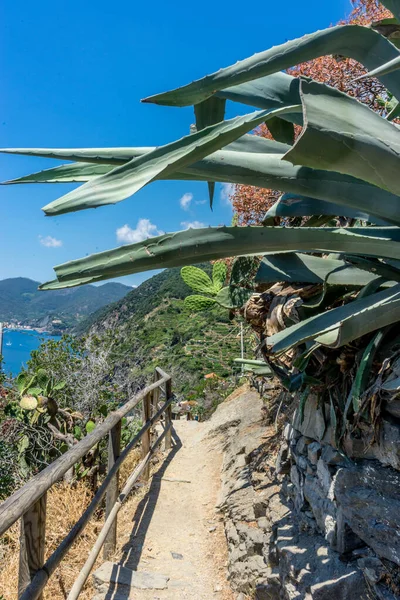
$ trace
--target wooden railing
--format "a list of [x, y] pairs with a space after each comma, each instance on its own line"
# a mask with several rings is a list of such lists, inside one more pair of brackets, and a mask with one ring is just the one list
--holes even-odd
[[[156, 368], [154, 383], [146, 387], [119, 409], [112, 413], [88, 435], [32, 479], [3, 503], [0, 507], [0, 536], [4, 534], [17, 520], [21, 518], [20, 556], [18, 586], [18, 600], [41, 600], [43, 590], [49, 579], [83, 530], [106, 494], [105, 523], [92, 549], [88, 558], [68, 596], [68, 600], [75, 600], [79, 595], [102, 548], [105, 561], [111, 556], [116, 547], [117, 515], [125, 499], [140, 476], [148, 480], [151, 457], [164, 438], [166, 450], [170, 448], [172, 431], [171, 408], [172, 399], [171, 377], [161, 369]], [[107, 475], [83, 514], [57, 548], [45, 562], [46, 500], [47, 491], [96, 444], [108, 434], [108, 470]], [[121, 420], [142, 402], [143, 427], [121, 452], [120, 446], [121, 434]], [[132, 449], [137, 445], [140, 440], [142, 445], [142, 458], [119, 494], [119, 469]], [[151, 427], [165, 414], [163, 432], [153, 443], [151, 439]], [[164, 402], [158, 410], [160, 391], [164, 397]]]

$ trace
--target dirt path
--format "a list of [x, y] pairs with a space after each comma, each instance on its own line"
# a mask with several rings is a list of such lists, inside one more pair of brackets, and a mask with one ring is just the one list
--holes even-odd
[[139, 504], [133, 519], [133, 526], [120, 563], [133, 570], [162, 574], [169, 577], [168, 590], [135, 590], [134, 599], [209, 600], [214, 598], [220, 600], [230, 600], [234, 598], [226, 579], [227, 571], [226, 566], [227, 554], [223, 523], [216, 509], [220, 487], [221, 454], [216, 445], [207, 437], [208, 425], [192, 421], [174, 421], [176, 431], [173, 449], [153, 476], [149, 492]]

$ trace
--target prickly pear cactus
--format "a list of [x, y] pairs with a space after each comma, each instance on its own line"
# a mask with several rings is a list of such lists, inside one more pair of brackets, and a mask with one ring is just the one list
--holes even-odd
[[215, 299], [218, 304], [224, 308], [233, 309], [238, 309], [242, 307], [249, 299], [254, 293], [253, 291], [245, 288], [230, 285], [221, 289]]
[[191, 266], [186, 266], [181, 269], [181, 276], [185, 283], [195, 291], [203, 293], [208, 293], [213, 294], [217, 293], [214, 288], [213, 282], [209, 276], [201, 269], [197, 267]]
[[19, 404], [24, 410], [34, 410], [36, 409], [38, 405], [38, 401], [34, 396], [30, 395], [27, 395], [22, 397]]
[[215, 301], [213, 298], [209, 298], [204, 296], [196, 295], [193, 295], [185, 297], [184, 304], [187, 309], [191, 311], [198, 311], [205, 310], [211, 308], [215, 305]]
[[227, 267], [224, 261], [218, 261], [214, 263], [213, 268], [212, 276], [214, 289], [217, 294], [222, 288], [224, 286], [227, 274]]
[[258, 267], [260, 260], [256, 257], [251, 257], [243, 256], [237, 258], [234, 262], [232, 268], [230, 279], [230, 285], [235, 285], [251, 283], [253, 282], [253, 276], [255, 271]]

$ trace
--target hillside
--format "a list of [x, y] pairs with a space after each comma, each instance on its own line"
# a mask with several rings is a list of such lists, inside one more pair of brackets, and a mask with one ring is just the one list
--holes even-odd
[[16, 321], [28, 325], [46, 326], [54, 319], [62, 321], [61, 328], [73, 326], [91, 313], [108, 304], [115, 302], [127, 294], [132, 288], [119, 283], [112, 282], [99, 286], [91, 285], [75, 288], [45, 292], [38, 292], [39, 283], [27, 278], [20, 277], [0, 280], [0, 321]]
[[[193, 293], [180, 278], [180, 268], [166, 270], [146, 281], [123, 298], [109, 307], [103, 308], [81, 324], [77, 330], [78, 334], [99, 335], [112, 329], [115, 345], [113, 360], [116, 369], [141, 384], [151, 377], [155, 366], [160, 365], [174, 376], [175, 389], [176, 393], [197, 397], [207, 390], [208, 404], [216, 399], [221, 388], [228, 388], [233, 380], [234, 369], [232, 360], [240, 355], [239, 323], [230, 320], [228, 311], [219, 307], [194, 314], [187, 311], [183, 301], [186, 296]], [[205, 379], [205, 374], [215, 373], [217, 378]], [[203, 268], [210, 269], [210, 265], [199, 265]]]

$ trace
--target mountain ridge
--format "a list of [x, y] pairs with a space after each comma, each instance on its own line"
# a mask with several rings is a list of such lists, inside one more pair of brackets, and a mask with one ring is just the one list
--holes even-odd
[[[237, 369], [233, 361], [240, 353], [240, 342], [239, 323], [230, 319], [229, 311], [218, 306], [196, 313], [189, 312], [184, 303], [185, 297], [194, 293], [181, 279], [180, 268], [175, 267], [164, 270], [145, 281], [120, 300], [99, 310], [80, 323], [74, 331], [77, 335], [98, 337], [101, 341], [103, 335], [111, 335], [113, 342], [113, 372], [120, 381], [134, 381], [139, 388], [152, 380], [155, 367], [160, 366], [173, 376], [174, 392], [179, 398], [200, 399], [206, 412], [215, 406], [235, 386]], [[196, 265], [210, 274], [212, 269], [209, 263]]]
[[116, 282], [108, 282], [99, 286], [88, 285], [82, 287], [42, 292], [38, 290], [40, 282], [24, 277], [0, 279], [0, 321], [20, 323], [24, 325], [47, 327], [55, 320], [62, 322], [56, 324], [58, 329], [68, 329], [75, 326], [86, 317], [104, 306], [119, 300], [132, 290], [129, 286]]

